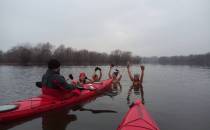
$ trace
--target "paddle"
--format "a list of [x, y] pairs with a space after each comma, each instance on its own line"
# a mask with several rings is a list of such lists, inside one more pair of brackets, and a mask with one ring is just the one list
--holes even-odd
[[[88, 90], [92, 91], [96, 89], [91, 86], [88, 87], [90, 88], [84, 88], [80, 86], [77, 85], [76, 87], [81, 90]], [[36, 82], [35, 85], [36, 83], [36, 87], [41, 88], [42, 88], [41, 82]]]
[[89, 80], [90, 82], [94, 82], [86, 76], [85, 79], [85, 80]]
[[[96, 89], [95, 88], [91, 86], [88, 87], [90, 88], [84, 88], [78, 85], [76, 85], [77, 88], [81, 90], [88, 90], [92, 91]], [[41, 81], [39, 81], [35, 83], [36, 87], [41, 88], [42, 88], [42, 84]], [[69, 74], [69, 79], [73, 80], [74, 78], [72, 74]]]

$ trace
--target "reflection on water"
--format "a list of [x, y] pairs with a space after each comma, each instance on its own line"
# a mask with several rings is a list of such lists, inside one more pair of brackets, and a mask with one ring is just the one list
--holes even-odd
[[73, 114], [69, 114], [69, 112], [72, 110], [67, 109], [63, 109], [58, 111], [54, 111], [48, 112], [43, 114], [42, 119], [42, 126], [43, 130], [66, 130], [67, 125], [68, 125], [73, 122], [77, 120], [77, 116]]
[[120, 82], [116, 84], [112, 84], [111, 89], [109, 91], [105, 92], [104, 96], [105, 95], [111, 97], [113, 100], [115, 96], [119, 95], [122, 91], [122, 87], [120, 83]]
[[42, 119], [42, 126], [43, 130], [66, 130], [66, 127], [72, 123], [77, 120], [77, 116], [75, 114], [71, 114], [72, 111], [76, 111], [85, 112], [85, 111], [90, 112], [93, 114], [111, 113], [117, 113], [117, 111], [102, 109], [97, 110], [99, 109], [86, 108], [82, 105], [77, 105], [79, 106], [75, 106], [72, 108], [71, 109], [67, 108], [62, 109], [48, 112], [43, 114]]
[[117, 113], [117, 111], [106, 109], [101, 109], [85, 108], [85, 104], [81, 104], [81, 105], [74, 106], [69, 108], [69, 107], [64, 108], [55, 110], [51, 110], [51, 111], [36, 115], [37, 116], [27, 118], [17, 121], [0, 124], [0, 130], [8, 130], [12, 128], [25, 123], [39, 117], [40, 119], [41, 117], [42, 125], [42, 130], [66, 130], [67, 126], [74, 122], [75, 120], [76, 122], [78, 118], [76, 114], [72, 114], [70, 113], [78, 111], [81, 112], [90, 112], [93, 114], [104, 114], [108, 113], [113, 114]]
[[75, 111], [77, 110], [80, 111], [84, 111], [82, 112], [86, 111], [90, 112], [94, 114], [108, 113], [117, 113], [117, 112], [112, 110], [108, 110], [102, 109], [104, 110], [99, 109], [85, 108], [85, 107], [81, 105], [76, 105], [78, 106], [75, 106], [71, 109]]
[[142, 100], [142, 103], [146, 103], [145, 102], [144, 96], [143, 85], [134, 85], [136, 86], [132, 85], [131, 85], [128, 91], [127, 100], [127, 104], [130, 105], [131, 104], [130, 100], [131, 101], [132, 90], [133, 90], [134, 98], [132, 101], [134, 101], [139, 98], [140, 99]]

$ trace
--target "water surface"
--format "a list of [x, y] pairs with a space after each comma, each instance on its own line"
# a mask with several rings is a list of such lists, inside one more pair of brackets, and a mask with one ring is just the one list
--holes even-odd
[[[183, 66], [146, 65], [144, 83], [143, 82], [145, 96], [146, 106], [153, 117], [157, 122], [161, 130], [209, 130], [210, 126], [210, 116], [209, 112], [210, 104], [210, 69], [197, 67]], [[126, 69], [123, 67], [119, 67], [119, 68], [123, 75], [121, 82], [122, 87], [122, 91], [114, 91], [103, 96], [99, 97], [92, 101], [87, 103], [80, 108], [71, 109], [67, 108], [60, 110], [53, 111], [45, 113], [40, 116], [13, 123], [6, 125], [0, 125], [0, 130], [21, 130], [25, 129], [36, 130], [115, 130], [122, 119], [122, 118], [128, 109], [129, 104], [127, 99], [128, 91], [131, 85]], [[39, 81], [42, 75], [47, 69], [44, 67], [30, 67], [8, 66], [0, 66], [0, 81], [1, 85], [0, 90], [0, 104], [8, 103], [12, 101], [26, 98], [40, 94], [40, 90], [34, 86], [34, 82]], [[94, 67], [90, 66], [86, 67], [76, 67], [78, 66], [70, 67], [66, 66], [62, 68], [61, 72], [66, 78], [70, 72], [76, 77], [78, 77], [80, 71], [86, 72], [90, 76], [93, 74]], [[102, 66], [103, 74], [103, 79], [107, 79], [108, 66]], [[130, 103], [141, 96], [136, 94], [132, 91], [130, 98]], [[133, 73], [138, 73], [140, 69], [138, 66], [133, 66], [132, 69]]]

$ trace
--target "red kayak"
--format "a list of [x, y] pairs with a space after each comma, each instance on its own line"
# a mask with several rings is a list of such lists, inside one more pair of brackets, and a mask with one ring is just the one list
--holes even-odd
[[117, 130], [160, 130], [155, 122], [151, 117], [147, 111], [145, 107], [142, 103], [141, 100], [136, 100], [136, 102], [132, 105], [130, 109], [125, 116], [122, 122], [119, 126]]
[[110, 85], [112, 81], [113, 80], [110, 79], [91, 84], [86, 84], [82, 87], [87, 88], [91, 87], [96, 89], [92, 90], [82, 90], [80, 94], [80, 95], [73, 96], [69, 98], [66, 99], [66, 98], [62, 100], [51, 96], [45, 95], [43, 95], [27, 99], [18, 101], [4, 105], [0, 105], [0, 123], [3, 122], [7, 122], [32, 116], [44, 112], [49, 111], [53, 109], [57, 109], [69, 106], [74, 106], [92, 99], [93, 98], [101, 94], [110, 88]]

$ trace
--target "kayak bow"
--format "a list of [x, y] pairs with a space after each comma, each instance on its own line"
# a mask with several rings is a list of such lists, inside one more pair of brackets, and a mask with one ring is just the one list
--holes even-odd
[[151, 117], [145, 107], [142, 103], [141, 100], [136, 100], [136, 102], [132, 105], [130, 109], [125, 116], [123, 120], [119, 126], [117, 130], [160, 130], [155, 122]]

